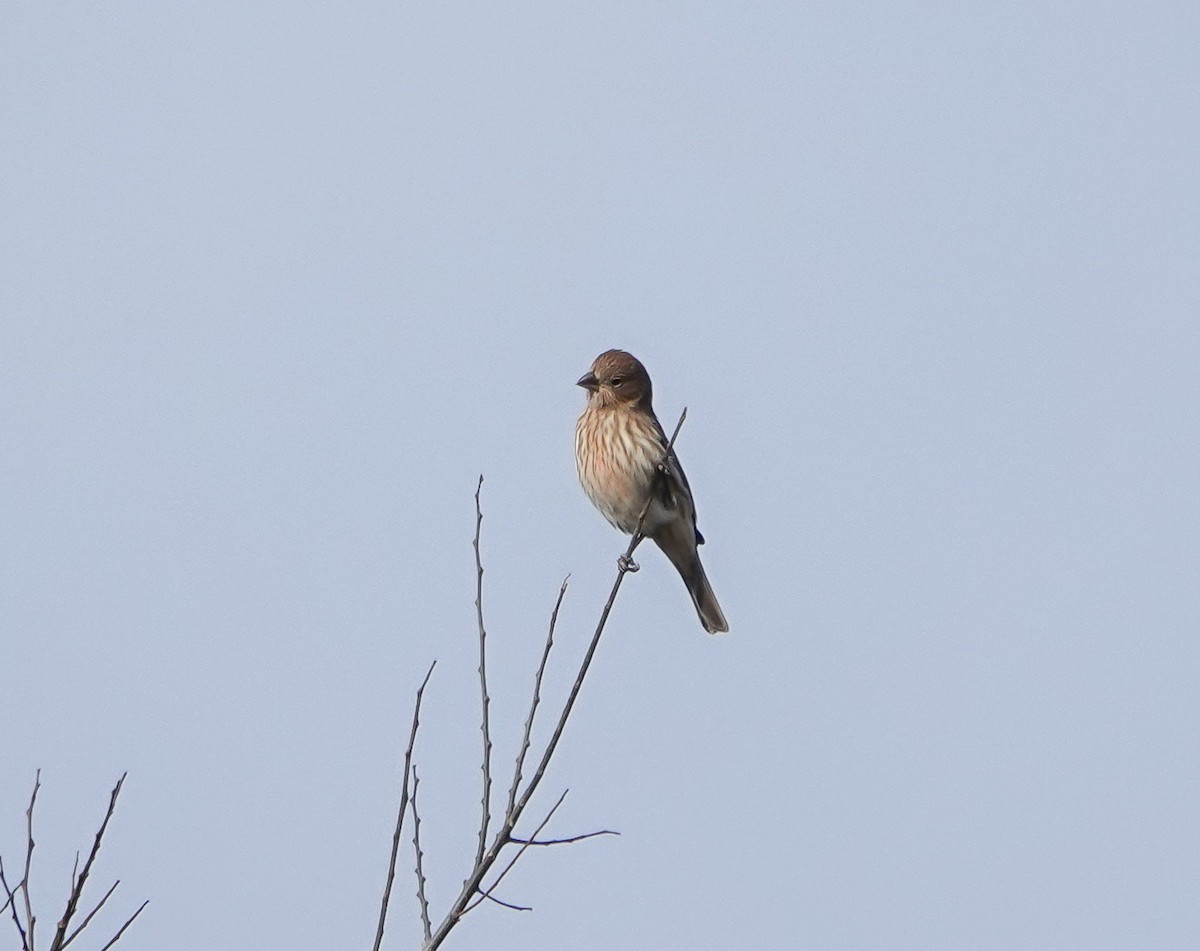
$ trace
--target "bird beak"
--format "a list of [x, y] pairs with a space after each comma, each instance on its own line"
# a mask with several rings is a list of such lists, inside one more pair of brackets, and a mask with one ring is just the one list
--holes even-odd
[[577, 381], [577, 385], [594, 392], [599, 387], [599, 382], [595, 374], [589, 371]]

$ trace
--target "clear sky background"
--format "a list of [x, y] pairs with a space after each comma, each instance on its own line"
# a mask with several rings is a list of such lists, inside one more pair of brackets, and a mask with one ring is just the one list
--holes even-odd
[[[697, 495], [708, 570], [733, 632], [704, 635], [677, 576], [653, 549], [627, 581], [557, 762], [533, 808], [572, 790], [549, 831], [624, 834], [530, 855], [499, 893], [534, 912], [480, 908], [446, 947], [497, 949], [1190, 949], [1200, 943], [1200, 266], [1200, 13], [1195, 3], [726, 3], [10, 2], [0, 17], [0, 400], [0, 553], [0, 853], [18, 855], [33, 771], [43, 768], [38, 877], [45, 930], [119, 772], [131, 772], [99, 873], [123, 879], [113, 913], [152, 899], [122, 949], [369, 949], [388, 850], [413, 689], [436, 657], [419, 755], [434, 913], [452, 899], [472, 857], [478, 795], [472, 492], [482, 471], [497, 762], [508, 768], [555, 590], [571, 572], [551, 693], [559, 696], [595, 622], [625, 542], [593, 511], [575, 481], [571, 439], [584, 394], [572, 384], [604, 348], [629, 348], [649, 366], [665, 426], [690, 409], [678, 448]], [[388, 948], [415, 948], [419, 926], [406, 852]]]

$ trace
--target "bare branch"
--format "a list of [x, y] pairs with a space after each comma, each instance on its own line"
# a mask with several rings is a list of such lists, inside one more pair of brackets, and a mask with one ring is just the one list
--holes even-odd
[[535, 678], [530, 710], [525, 723], [523, 737], [516, 764], [513, 781], [510, 789], [505, 816], [509, 819], [513, 812], [522, 776], [525, 759], [530, 746], [530, 740], [536, 713], [540, 700], [541, 687], [549, 655], [552, 647], [559, 611], [567, 589], [570, 575], [562, 581], [550, 618], [548, 633]]
[[483, 478], [481, 473], [475, 494], [476, 524], [473, 544], [476, 564], [476, 597], [475, 602], [479, 640], [479, 677], [480, 681], [482, 718], [481, 725], [483, 748], [482, 762], [483, 786], [481, 805], [482, 810], [475, 862], [477, 866], [482, 861], [486, 848], [490, 822], [491, 775], [490, 768], [492, 743], [490, 738], [489, 717], [490, 700], [488, 695], [486, 669], [486, 635], [482, 603], [483, 575], [484, 571], [480, 551], [481, 525], [483, 519], [480, 500]]
[[[68, 936], [68, 929], [78, 909], [91, 872], [103, 843], [105, 834], [115, 812], [117, 802], [127, 774], [122, 775], [112, 790], [106, 812], [96, 832], [86, 861], [80, 870], [80, 852], [76, 852], [70, 880], [71, 886], [62, 916], [58, 922], [50, 946], [50, 951], [62, 951], [87, 928], [119, 886], [119, 881], [113, 884], [99, 901]], [[35, 782], [26, 813], [26, 845], [23, 880], [14, 888], [10, 887], [0, 858], [0, 881], [6, 900], [0, 911], [11, 910], [12, 920], [20, 935], [22, 951], [36, 951], [35, 929], [37, 918], [34, 913], [30, 885], [33, 853], [36, 847], [33, 830], [37, 799], [41, 784], [39, 770], [35, 775]], [[112, 947], [137, 916], [140, 909], [126, 923], [105, 948]], [[22, 922], [17, 898], [19, 894], [24, 901], [24, 922]]]
[[[637, 530], [632, 537], [624, 555], [618, 560], [618, 573], [570, 693], [560, 715], [558, 723], [549, 741], [536, 771], [518, 801], [516, 808], [517, 816], [525, 808], [544, 775], [560, 740], [579, 693], [604, 630], [613, 605], [625, 575], [634, 569], [632, 555], [644, 537], [640, 532], [654, 495], [654, 487], [652, 486], [638, 521]], [[662, 464], [670, 458], [675, 441], [686, 418], [687, 411], [685, 407], [662, 456]], [[662, 477], [661, 467], [655, 474], [656, 481]]]
[[[511, 834], [542, 779], [557, 747], [581, 689], [625, 575], [636, 568], [630, 558], [644, 537], [641, 532], [657, 483], [662, 476], [687, 413], [685, 407], [664, 451], [635, 532], [624, 555], [618, 559], [618, 573], [556, 726], [531, 779], [506, 814], [490, 845], [479, 858], [450, 909], [429, 940], [424, 943], [424, 951], [436, 951], [461, 918], [481, 901], [475, 896], [488, 894], [479, 887], [506, 845], [512, 844]], [[517, 858], [529, 846], [521, 845]], [[542, 826], [530, 838], [535, 839]], [[553, 808], [543, 823], [553, 814]]]
[[93, 918], [100, 910], [119, 885], [119, 880], [112, 885], [92, 911], [86, 915], [81, 923], [62, 943], [61, 948], [65, 950], [71, 943], [88, 925]]
[[409, 777], [412, 766], [412, 757], [419, 725], [420, 710], [424, 691], [436, 666], [436, 659], [430, 666], [421, 684], [416, 693], [409, 737], [404, 759], [404, 772], [400, 800], [385, 884], [381, 905], [373, 951], [379, 951], [383, 939], [400, 844], [402, 827], [409, 800]]
[[426, 879], [423, 868], [423, 854], [420, 842], [420, 820], [418, 810], [418, 795], [419, 781], [415, 763], [412, 768], [413, 779], [411, 805], [412, 809], [414, 830], [413, 841], [415, 853], [415, 870], [417, 881], [417, 892], [425, 940], [429, 940], [431, 936], [431, 924], [429, 914], [429, 906], [426, 894]]
[[101, 951], [108, 951], [117, 943], [128, 928], [137, 918], [148, 904], [148, 901], [144, 901], [140, 907], [131, 915], [116, 933], [112, 939], [99, 950]]
[[105, 816], [95, 836], [91, 849], [68, 900], [66, 908], [56, 927], [56, 932], [50, 951], [60, 951], [64, 947], [68, 927], [77, 909], [93, 865], [99, 852], [107, 827], [113, 815], [127, 773], [123, 773], [113, 789]]

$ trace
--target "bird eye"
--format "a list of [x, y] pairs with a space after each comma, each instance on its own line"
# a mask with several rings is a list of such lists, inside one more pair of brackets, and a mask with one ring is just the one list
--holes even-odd
[[620, 385], [625, 381], [620, 377], [614, 377], [611, 381], [611, 385], [615, 387]]

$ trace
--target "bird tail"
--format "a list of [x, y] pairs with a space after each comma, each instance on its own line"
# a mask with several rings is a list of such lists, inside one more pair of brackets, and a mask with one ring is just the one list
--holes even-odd
[[709, 634], [725, 633], [729, 630], [727, 622], [705, 573], [702, 565], [697, 555], [694, 564], [694, 571], [691, 576], [684, 579], [702, 624]]
[[655, 539], [681, 576], [693, 601], [696, 611], [705, 630], [711, 634], [723, 633], [729, 630], [727, 622], [706, 575], [694, 541], [671, 537], [663, 537]]

